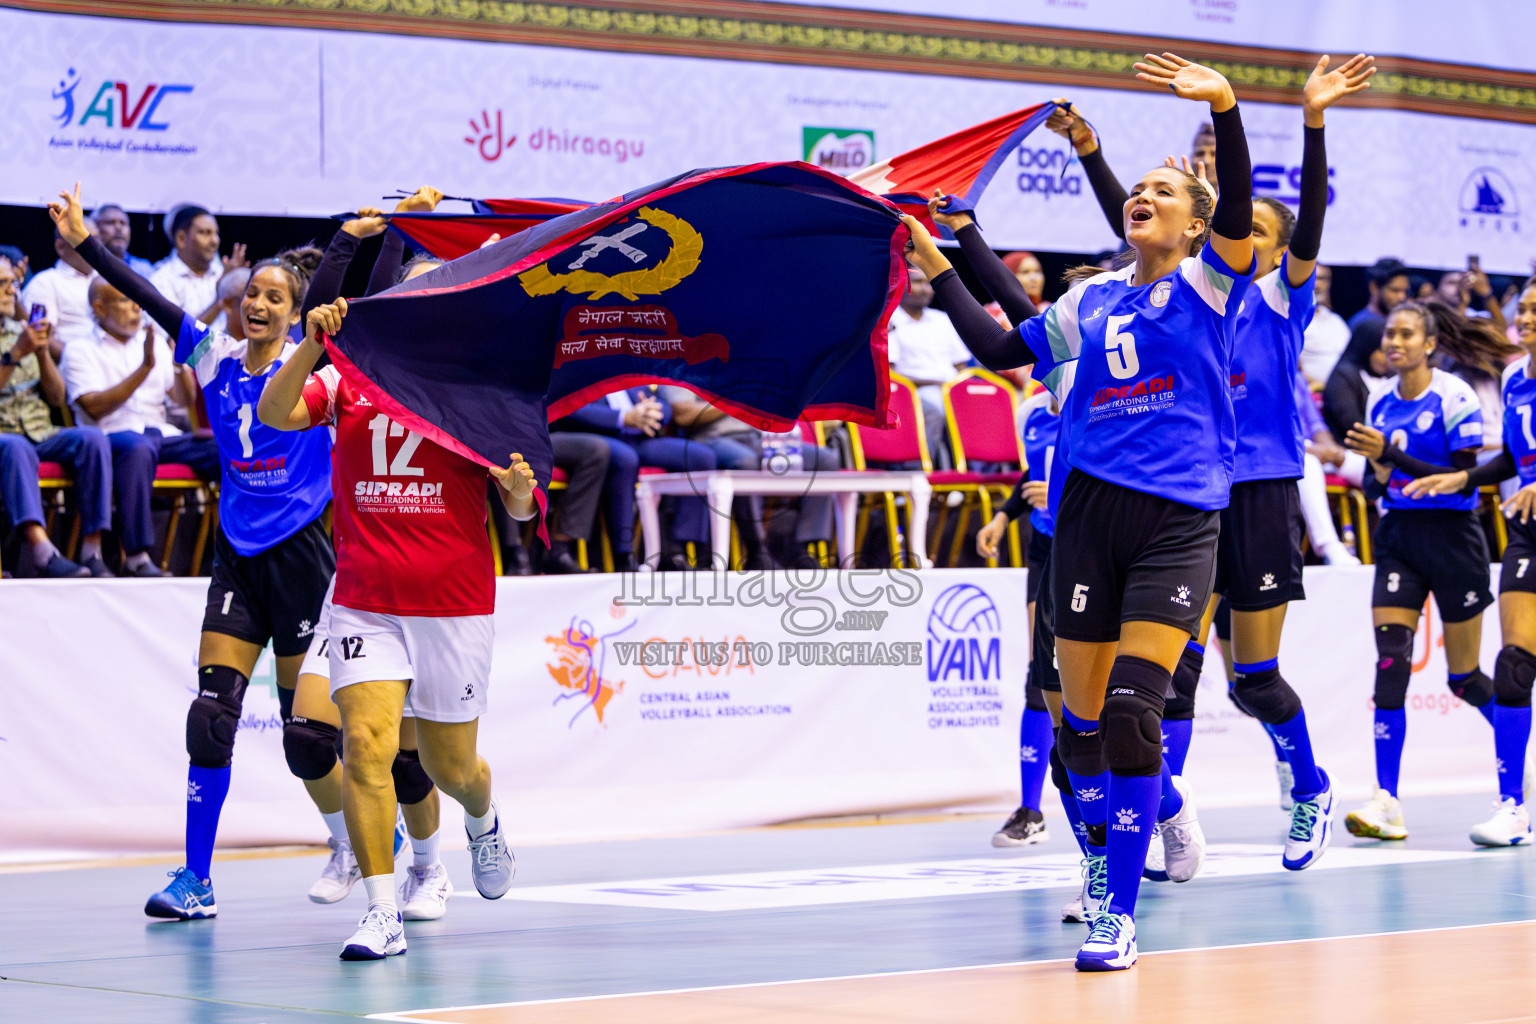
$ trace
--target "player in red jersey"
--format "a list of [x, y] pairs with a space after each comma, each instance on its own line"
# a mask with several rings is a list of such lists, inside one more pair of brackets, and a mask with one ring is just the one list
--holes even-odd
[[[391, 842], [396, 800], [391, 772], [401, 718], [408, 712], [416, 718], [420, 760], [439, 789], [463, 805], [476, 887], [488, 900], [501, 897], [510, 886], [515, 865], [494, 805], [489, 767], [476, 751], [477, 720], [486, 709], [493, 635], [494, 571], [486, 523], [486, 468], [394, 423], [331, 365], [312, 373], [323, 351], [316, 337], [339, 331], [348, 304], [342, 299], [309, 312], [304, 343], [266, 386], [257, 409], [263, 424], [292, 431], [332, 425], [336, 430], [333, 464], [337, 565], [331, 609], [329, 653], [332, 695], [342, 714], [344, 743], [343, 811], [369, 896], [369, 909], [341, 954], [342, 959], [374, 959], [405, 952], [406, 942], [394, 892]], [[526, 521], [536, 515], [534, 471], [515, 453], [508, 469], [488, 469], [512, 518]]]

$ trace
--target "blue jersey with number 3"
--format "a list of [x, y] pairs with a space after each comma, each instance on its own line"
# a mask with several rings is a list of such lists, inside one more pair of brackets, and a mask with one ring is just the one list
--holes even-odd
[[1536, 483], [1536, 413], [1536, 380], [1529, 376], [1530, 356], [1525, 356], [1506, 368], [1503, 376], [1502, 391], [1504, 407], [1503, 418], [1503, 442], [1506, 450], [1514, 460], [1521, 487]]
[[1229, 503], [1234, 470], [1235, 426], [1229, 382], [1237, 312], [1253, 275], [1234, 272], [1207, 243], [1197, 257], [1185, 258], [1174, 272], [1145, 286], [1133, 286], [1134, 266], [1079, 282], [1043, 315], [1025, 322], [1020, 332], [1040, 359], [1034, 374], [1059, 396], [1065, 426], [1057, 457], [1097, 479], [1206, 510], [1222, 509]]
[[[1025, 402], [1020, 411], [1028, 477], [1032, 481], [1050, 481], [1053, 474], [1062, 422], [1059, 411], [1053, 410], [1054, 398], [1049, 392], [1041, 391]], [[1054, 507], [1049, 505], [1045, 508], [1031, 508], [1029, 519], [1033, 530], [1047, 536], [1054, 536]]]
[[247, 343], [207, 328], [188, 315], [183, 320], [174, 358], [193, 367], [204, 395], [208, 419], [219, 449], [222, 471], [219, 510], [221, 528], [239, 555], [253, 556], [289, 538], [322, 514], [331, 497], [331, 445], [328, 431], [282, 431], [262, 424], [256, 417], [257, 404], [268, 380], [296, 350], [294, 343], [286, 343], [277, 359], [259, 373], [251, 376], [244, 366]]
[[[1452, 466], [1452, 454], [1463, 449], [1480, 448], [1483, 443], [1483, 422], [1480, 404], [1471, 387], [1460, 379], [1439, 369], [1433, 369], [1429, 386], [1414, 399], [1406, 399], [1399, 392], [1401, 382], [1372, 396], [1365, 411], [1368, 423], [1387, 436], [1388, 443], [1412, 457], [1437, 466]], [[1477, 507], [1478, 494], [1449, 494], [1416, 498], [1403, 496], [1402, 489], [1412, 478], [1393, 465], [1383, 503], [1388, 510], [1444, 509], [1472, 510]]]

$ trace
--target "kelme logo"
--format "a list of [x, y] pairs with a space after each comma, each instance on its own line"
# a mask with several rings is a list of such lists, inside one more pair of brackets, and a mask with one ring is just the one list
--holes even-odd
[[840, 174], [852, 174], [871, 166], [875, 161], [874, 133], [870, 130], [815, 127], [803, 127], [803, 158], [806, 162]]

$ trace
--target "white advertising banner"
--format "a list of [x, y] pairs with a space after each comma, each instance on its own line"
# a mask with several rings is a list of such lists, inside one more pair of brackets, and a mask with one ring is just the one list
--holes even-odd
[[[500, 805], [520, 842], [639, 836], [767, 824], [801, 818], [938, 808], [1010, 810], [1018, 800], [1017, 728], [1028, 655], [1022, 570], [934, 570], [828, 574], [675, 574], [500, 580], [491, 708], [480, 729], [480, 748], [492, 766]], [[82, 851], [125, 852], [180, 848], [186, 763], [183, 741], [206, 581], [8, 582], [0, 587], [0, 834], [0, 858], [32, 860]], [[1372, 789], [1370, 568], [1308, 570], [1309, 599], [1289, 613], [1282, 666], [1304, 699], [1320, 762], [1350, 798]], [[220, 842], [229, 846], [321, 841], [325, 828], [284, 762], [271, 654], [262, 659], [246, 697]], [[1479, 714], [1447, 693], [1438, 623], [1422, 629], [1409, 709], [1403, 792], [1494, 791], [1492, 735]], [[1188, 777], [1205, 804], [1269, 804], [1277, 796], [1269, 746], [1258, 725], [1231, 708], [1214, 650], [1202, 686]], [[1488, 670], [1500, 644], [1493, 623], [1485, 631], [1483, 665]], [[1049, 787], [1044, 810], [1058, 813]]]
[[[1104, 136], [1106, 156], [1126, 183], [1187, 147], [1204, 115], [1200, 107], [1159, 94], [878, 72], [315, 30], [154, 23], [2, 10], [0, 33], [30, 57], [0, 83], [0, 203], [39, 204], [78, 177], [89, 205], [112, 199], [135, 209], [158, 210], [189, 200], [226, 212], [328, 215], [428, 182], [455, 196], [603, 199], [696, 167], [799, 158], [850, 171], [995, 116], [1068, 92]], [[1459, 267], [1474, 253], [1489, 270], [1524, 274], [1531, 256], [1522, 204], [1536, 197], [1536, 126], [1384, 110], [1339, 109], [1328, 115], [1333, 198], [1321, 253], [1326, 261], [1365, 264], [1390, 253], [1414, 265]], [[1116, 243], [1063, 141], [1041, 131], [1005, 162], [979, 208], [982, 224], [996, 246], [1091, 252]], [[1300, 108], [1245, 102], [1257, 194], [1295, 199], [1301, 153]]]

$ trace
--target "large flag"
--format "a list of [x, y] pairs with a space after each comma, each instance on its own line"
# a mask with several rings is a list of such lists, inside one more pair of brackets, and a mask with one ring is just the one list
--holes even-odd
[[884, 427], [887, 417], [886, 323], [905, 289], [907, 232], [890, 204], [828, 172], [797, 162], [694, 171], [552, 219], [376, 295], [354, 301], [330, 348], [339, 368], [394, 421], [476, 461], [504, 465], [512, 451], [528, 457], [541, 484], [548, 484], [551, 458], [545, 422], [624, 386], [659, 381], [676, 381], [740, 418], [765, 429], [786, 429], [826, 393], [821, 414]]

